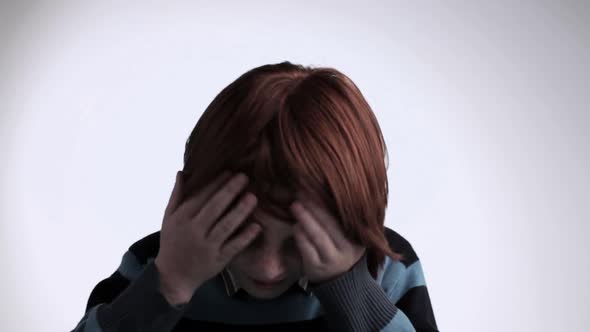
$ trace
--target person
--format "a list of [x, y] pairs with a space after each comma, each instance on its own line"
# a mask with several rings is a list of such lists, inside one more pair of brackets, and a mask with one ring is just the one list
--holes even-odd
[[84, 315], [73, 332], [150, 331], [438, 331], [421, 263], [411, 244], [400, 234], [384, 225], [388, 195], [386, 146], [376, 118], [357, 86], [343, 73], [333, 68], [304, 66], [285, 61], [256, 67], [243, 74], [221, 91], [203, 113], [186, 142], [183, 169], [177, 173], [175, 184], [164, 214], [161, 230], [135, 241], [123, 255], [120, 265], [110, 276], [98, 282], [90, 294]]

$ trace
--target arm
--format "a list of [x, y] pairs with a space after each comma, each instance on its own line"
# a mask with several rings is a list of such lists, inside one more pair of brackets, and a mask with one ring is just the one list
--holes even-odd
[[90, 295], [85, 314], [72, 332], [97, 332], [124, 331], [166, 332], [171, 331], [183, 315], [187, 306], [187, 301], [168, 291], [161, 277], [162, 276], [153, 260], [140, 267], [132, 253], [128, 250], [123, 257], [122, 263], [118, 270], [109, 277], [103, 280], [96, 285]]
[[319, 300], [326, 312], [326, 316], [329, 327], [335, 331], [353, 331], [412, 332], [419, 331], [438, 332], [434, 318], [419, 259], [415, 261], [400, 274], [393, 288], [387, 292], [372, 278], [367, 268], [365, 255], [351, 270], [331, 281], [318, 285], [312, 285], [312, 290]]

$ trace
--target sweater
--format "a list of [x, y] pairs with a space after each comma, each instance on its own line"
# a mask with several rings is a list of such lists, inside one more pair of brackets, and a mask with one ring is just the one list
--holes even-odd
[[159, 290], [159, 273], [154, 261], [159, 249], [160, 231], [150, 234], [133, 243], [123, 255], [120, 265], [112, 274], [95, 285], [88, 298], [84, 315], [71, 332], [137, 332], [268, 331], [364, 331], [400, 332], [409, 331], [438, 332], [421, 262], [411, 244], [397, 232], [384, 226], [385, 235], [392, 250], [404, 255], [404, 259], [398, 261], [386, 256], [383, 267], [379, 269], [376, 280], [371, 275], [367, 267], [366, 254], [348, 271], [334, 279], [315, 285], [301, 279], [278, 297], [266, 300], [250, 297], [235, 281], [228, 270], [224, 270], [197, 289], [188, 303], [177, 305], [170, 304]]

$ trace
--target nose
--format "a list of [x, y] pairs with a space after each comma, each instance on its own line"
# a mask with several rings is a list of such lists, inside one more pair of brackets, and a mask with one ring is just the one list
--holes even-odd
[[285, 278], [287, 274], [287, 270], [282, 257], [277, 253], [267, 252], [259, 256], [258, 264], [259, 264], [257, 269], [259, 273], [253, 277], [259, 281], [271, 283], [272, 282], [279, 281]]

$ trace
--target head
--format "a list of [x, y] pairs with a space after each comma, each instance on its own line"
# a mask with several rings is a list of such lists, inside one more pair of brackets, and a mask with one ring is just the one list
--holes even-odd
[[[184, 155], [185, 195], [190, 195], [225, 169], [247, 173], [250, 180], [248, 191], [254, 192], [258, 199], [257, 207], [245, 223], [255, 221], [263, 226], [263, 230], [252, 244], [234, 258], [228, 267], [240, 284], [251, 296], [268, 299], [280, 295], [302, 276], [301, 261], [293, 235], [294, 217], [290, 214], [289, 206], [296, 192], [302, 192], [336, 216], [346, 236], [351, 240], [366, 247], [369, 272], [375, 279], [386, 255], [396, 260], [402, 259], [400, 255], [391, 250], [384, 234], [384, 222], [388, 191], [386, 164], [387, 153], [383, 137], [375, 116], [356, 85], [344, 74], [333, 68], [314, 68], [284, 62], [257, 67], [246, 72], [222, 90], [206, 109], [188, 138]], [[282, 279], [280, 286], [271, 290], [262, 290], [253, 285], [252, 278], [266, 280]]]

